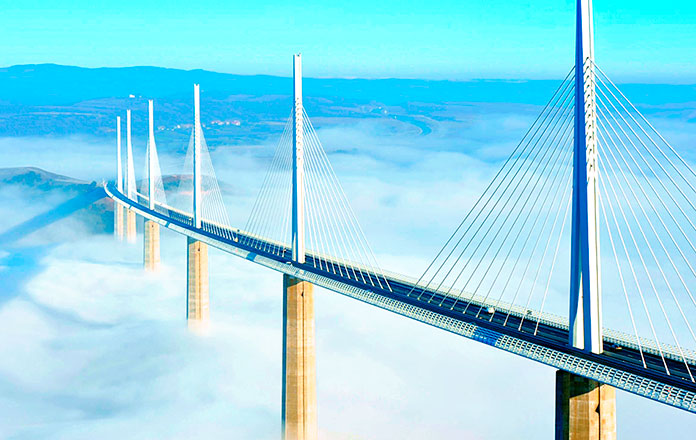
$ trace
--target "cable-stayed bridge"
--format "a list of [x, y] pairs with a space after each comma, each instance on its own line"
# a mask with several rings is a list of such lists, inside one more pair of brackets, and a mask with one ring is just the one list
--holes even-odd
[[[123, 166], [120, 117], [117, 123], [117, 180], [104, 186], [105, 194], [115, 201], [115, 234], [134, 242], [137, 214], [145, 218], [144, 263], [149, 270], [159, 265], [159, 228], [166, 227], [187, 237], [187, 318], [192, 329], [204, 332], [209, 314], [207, 246], [213, 246], [284, 274], [283, 426], [285, 438], [316, 438], [313, 284], [558, 369], [556, 405], [556, 438], [616, 438], [614, 387], [691, 412], [696, 412], [696, 335], [692, 327], [696, 324], [696, 223], [696, 173], [594, 62], [591, 0], [577, 0], [576, 63], [486, 189], [420, 277], [406, 277], [380, 268], [302, 103], [301, 56], [294, 56], [294, 103], [259, 194], [245, 225], [231, 225], [205, 140], [201, 118], [199, 86], [194, 86], [194, 123], [179, 189], [166, 193], [156, 149], [153, 101], [149, 108], [149, 134], [142, 185], [137, 188], [129, 111], [126, 115], [125, 171]], [[569, 312], [564, 316], [552, 315], [546, 310], [559, 304]]]

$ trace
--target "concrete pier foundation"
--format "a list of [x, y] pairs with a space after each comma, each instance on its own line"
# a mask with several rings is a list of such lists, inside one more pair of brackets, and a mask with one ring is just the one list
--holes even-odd
[[616, 440], [616, 404], [615, 389], [610, 386], [563, 371], [558, 370], [556, 374], [556, 410], [555, 414], [556, 440]]
[[114, 235], [118, 240], [122, 241], [124, 238], [124, 207], [118, 203], [114, 202]]
[[126, 235], [128, 243], [136, 243], [136, 216], [135, 212], [129, 209], [126, 209]]
[[187, 237], [187, 320], [189, 329], [196, 331], [205, 332], [209, 325], [209, 280], [208, 257], [208, 248], [207, 244], [201, 242]]
[[284, 274], [283, 279], [284, 301], [283, 312], [284, 316], [282, 417], [283, 436], [284, 440], [316, 440], [317, 434], [316, 368], [315, 361], [315, 329], [313, 291], [313, 287], [310, 283]]
[[158, 270], [160, 263], [160, 224], [150, 220], [145, 220], [144, 225], [144, 232], [143, 236], [144, 246], [144, 250], [143, 254], [144, 258], [144, 268], [150, 271], [154, 271]]

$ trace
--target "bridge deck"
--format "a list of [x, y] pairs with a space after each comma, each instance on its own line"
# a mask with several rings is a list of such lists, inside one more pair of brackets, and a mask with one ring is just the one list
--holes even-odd
[[[456, 300], [437, 291], [427, 290], [420, 296], [421, 288], [413, 289], [414, 284], [400, 277], [387, 275], [378, 277], [368, 269], [309, 253], [304, 264], [291, 263], [291, 250], [280, 244], [264, 240], [239, 230], [207, 222], [199, 229], [193, 228], [191, 216], [167, 207], [158, 207], [156, 211], [149, 210], [143, 201], [134, 202], [108, 185], [105, 192], [114, 200], [163, 225], [178, 232], [271, 268], [306, 280], [338, 292], [432, 325], [561, 369], [609, 384], [633, 393], [692, 412], [696, 412], [696, 387], [683, 360], [674, 354], [666, 354], [663, 359], [655, 349], [643, 348], [646, 367], [642, 362], [641, 353], [632, 341], [622, 341], [616, 338], [605, 338], [605, 351], [598, 355], [569, 347], [567, 327], [516, 312], [489, 310], [489, 305], [463, 299]], [[696, 369], [696, 361], [687, 357], [690, 369]]]

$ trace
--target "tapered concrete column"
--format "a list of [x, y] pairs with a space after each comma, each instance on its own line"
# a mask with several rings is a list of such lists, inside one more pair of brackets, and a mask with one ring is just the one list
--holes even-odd
[[556, 418], [555, 427], [556, 431], [555, 440], [616, 440], [616, 406], [615, 389], [610, 386], [563, 371], [558, 370], [556, 376]]
[[136, 243], [136, 216], [135, 212], [131, 210], [126, 208], [126, 235], [128, 243]]
[[144, 225], [143, 241], [144, 243], [144, 269], [151, 271], [155, 271], [159, 268], [160, 262], [160, 227], [158, 223], [150, 220], [145, 220]]
[[121, 242], [124, 238], [124, 207], [118, 203], [114, 202], [114, 234], [116, 238]]
[[283, 314], [284, 324], [283, 357], [283, 381], [282, 414], [283, 438], [287, 440], [315, 440], [317, 436], [316, 366], [315, 361], [315, 333], [313, 291], [312, 284], [284, 274], [283, 278], [284, 300]]
[[208, 329], [209, 321], [209, 284], [208, 261], [208, 249], [207, 244], [201, 242], [187, 237], [187, 318], [189, 329], [203, 332]]

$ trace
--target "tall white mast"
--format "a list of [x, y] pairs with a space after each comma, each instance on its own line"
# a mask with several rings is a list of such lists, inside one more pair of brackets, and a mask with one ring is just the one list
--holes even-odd
[[131, 130], [131, 110], [127, 110], [127, 175], [126, 173], [127, 181], [127, 195], [131, 200], [135, 200], [137, 191], [135, 186], [134, 164], [132, 147]]
[[194, 141], [193, 164], [193, 210], [194, 226], [201, 229], [202, 219], [202, 186], [201, 163], [202, 135], [202, 130], [200, 118], [200, 97], [199, 84], [194, 84]]
[[305, 263], [304, 217], [305, 215], [304, 204], [304, 199], [305, 191], [304, 187], [303, 124], [302, 83], [302, 73], [301, 54], [297, 54], [293, 56], [294, 66], [294, 92], [293, 133], [292, 200], [292, 260], [298, 263]]
[[596, 353], [602, 353], [601, 280], [599, 246], [599, 215], [597, 179], [598, 175], [598, 156], [596, 134], [595, 80], [592, 0], [577, 0], [576, 19], [575, 103], [573, 207], [571, 257], [570, 308], [569, 322], [570, 326], [570, 342], [573, 347]]
[[148, 163], [148, 199], [149, 209], [154, 210], [155, 208], [155, 181], [154, 177], [155, 153], [156, 151], [154, 133], [153, 108], [153, 100], [148, 100], [149, 133], [147, 165]]
[[117, 190], [122, 193], [123, 191], [123, 180], [122, 159], [121, 148], [122, 144], [121, 139], [121, 120], [120, 116], [117, 116], [117, 183], [116, 181], [117, 186]]

